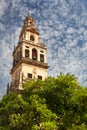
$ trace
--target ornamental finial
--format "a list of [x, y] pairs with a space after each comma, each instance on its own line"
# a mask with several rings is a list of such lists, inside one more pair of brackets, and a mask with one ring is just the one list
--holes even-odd
[[28, 16], [31, 16], [31, 10], [28, 9]]

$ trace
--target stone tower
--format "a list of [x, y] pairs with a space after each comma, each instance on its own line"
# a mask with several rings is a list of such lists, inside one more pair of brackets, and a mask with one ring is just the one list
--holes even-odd
[[11, 92], [12, 91], [19, 93], [22, 89], [22, 84], [27, 81], [30, 80], [38, 79], [45, 80], [47, 76], [47, 72], [48, 66], [46, 59], [46, 49], [47, 51], [46, 45], [41, 42], [38, 30], [37, 29], [35, 26], [35, 20], [28, 14], [29, 15], [25, 18], [24, 23], [22, 29], [20, 33], [19, 40], [17, 47], [14, 48], [13, 55], [13, 65], [10, 73], [11, 73], [12, 80], [11, 78], [11, 83], [10, 87], [8, 87], [7, 93]]

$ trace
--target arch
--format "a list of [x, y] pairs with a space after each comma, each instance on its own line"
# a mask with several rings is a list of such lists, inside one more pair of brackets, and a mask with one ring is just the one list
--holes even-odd
[[42, 54], [40, 54], [40, 62], [44, 62], [44, 55]]
[[37, 51], [34, 47], [32, 50], [32, 58], [33, 60], [37, 60]]
[[24, 32], [24, 40], [26, 37], [26, 32]]
[[28, 57], [29, 59], [29, 50], [27, 49], [25, 49], [25, 57]]
[[30, 35], [30, 41], [34, 41], [35, 39], [33, 35]]

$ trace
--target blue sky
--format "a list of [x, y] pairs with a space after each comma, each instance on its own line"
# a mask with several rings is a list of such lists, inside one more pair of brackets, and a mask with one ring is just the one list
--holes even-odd
[[0, 0], [0, 99], [6, 92], [6, 87], [8, 82], [10, 82], [10, 70], [12, 67], [12, 52], [15, 44], [16, 47], [17, 43], [18, 43], [19, 35], [23, 24], [23, 20], [27, 14], [28, 7], [31, 11], [31, 15], [32, 15], [36, 21], [36, 27], [38, 28], [42, 42], [45, 42], [47, 46], [47, 55], [48, 63], [50, 67], [48, 71], [48, 75], [55, 76], [59, 75], [60, 71], [64, 74], [68, 73], [73, 74], [77, 77], [81, 85], [86, 86], [87, 86], [87, 0], [28, 0]]

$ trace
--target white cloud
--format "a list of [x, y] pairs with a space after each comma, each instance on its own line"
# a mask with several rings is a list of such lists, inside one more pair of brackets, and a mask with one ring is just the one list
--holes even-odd
[[8, 6], [7, 2], [5, 1], [7, 0], [0, 0], [0, 17], [2, 17], [6, 10]]
[[71, 34], [77, 32], [77, 30], [72, 27], [68, 27], [70, 28], [67, 28], [66, 32], [67, 34]]
[[[17, 44], [21, 28], [20, 28], [23, 22], [24, 21], [20, 21], [27, 15], [27, 11], [28, 7], [32, 10], [32, 14], [31, 15], [36, 19], [36, 23], [38, 30], [39, 30], [42, 41], [45, 41], [47, 46], [47, 52], [48, 62], [50, 66], [48, 73], [53, 76], [57, 76], [60, 72], [67, 73], [69, 72], [76, 75], [78, 78], [80, 83], [83, 85], [87, 86], [87, 62], [86, 64], [87, 58], [87, 9], [84, 2], [83, 1], [75, 0], [54, 0], [56, 1], [50, 0], [46, 0], [42, 1], [32, 0], [28, 1], [26, 0], [20, 1], [22, 0], [13, 0], [7, 3], [6, 0], [1, 0], [0, 3], [0, 17], [1, 19], [4, 14], [4, 18], [6, 16], [8, 22], [8, 26], [4, 24], [6, 23], [2, 19], [2, 22], [0, 22], [0, 32], [1, 36], [0, 47], [0, 57], [1, 55], [0, 64], [0, 79], [2, 87], [3, 85], [5, 86], [3, 90], [3, 92], [6, 88], [5, 84], [6, 85], [4, 81], [9, 81], [9, 70], [11, 69], [12, 57], [11, 57], [13, 46]], [[5, 13], [6, 10], [8, 10], [10, 14]], [[8, 19], [8, 18], [10, 18], [10, 23]]]

